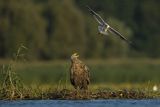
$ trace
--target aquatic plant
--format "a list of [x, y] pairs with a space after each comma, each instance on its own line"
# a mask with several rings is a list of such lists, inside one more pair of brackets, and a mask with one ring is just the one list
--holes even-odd
[[11, 60], [9, 64], [4, 65], [3, 64], [0, 72], [1, 74], [1, 78], [2, 84], [1, 82], [0, 97], [2, 99], [9, 99], [11, 100], [17, 98], [15, 99], [19, 98], [22, 99], [23, 97], [23, 89], [24, 87], [22, 81], [21, 83], [21, 78], [19, 77], [14, 69], [15, 67], [15, 63], [20, 60], [23, 59], [24, 54], [22, 53], [23, 49], [28, 49], [21, 44], [16, 53], [13, 59], [14, 60]]

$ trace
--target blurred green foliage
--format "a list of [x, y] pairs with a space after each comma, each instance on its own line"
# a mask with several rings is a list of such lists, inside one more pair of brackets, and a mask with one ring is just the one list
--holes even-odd
[[[160, 77], [159, 79], [160, 71], [159, 73], [160, 65], [160, 61], [158, 60], [147, 60], [143, 59], [135, 60], [123, 59], [115, 60], [110, 60], [105, 61], [99, 60], [95, 60], [85, 61], [89, 68], [90, 68], [91, 80], [91, 84], [101, 84], [112, 83], [116, 84], [123, 83], [146, 83], [150, 82], [155, 84], [160, 82]], [[70, 64], [65, 61], [53, 61], [51, 62], [42, 62], [22, 63], [15, 63], [15, 68], [16, 72], [21, 78], [26, 85], [33, 84], [51, 84], [55, 85], [59, 83], [60, 82], [63, 84], [70, 84], [69, 75], [69, 70]]]
[[[1, 0], [0, 3], [0, 58], [10, 58], [13, 52], [18, 48], [19, 44], [23, 43], [29, 50], [29, 59], [41, 59], [46, 60], [60, 58], [58, 59], [63, 59], [67, 58], [74, 52], [78, 52], [82, 56], [89, 58], [121, 57], [135, 56], [160, 57], [159, 39], [160, 41], [160, 13], [159, 15], [160, 7], [160, 1], [156, 0], [100, 0], [102, 1], [94, 0], [13, 0]], [[109, 24], [115, 28], [120, 32], [126, 37], [135, 43], [136, 47], [137, 47], [142, 51], [135, 51], [124, 42], [111, 35], [107, 37], [98, 35], [97, 24], [93, 18], [85, 7], [85, 5], [88, 5], [101, 15]]]

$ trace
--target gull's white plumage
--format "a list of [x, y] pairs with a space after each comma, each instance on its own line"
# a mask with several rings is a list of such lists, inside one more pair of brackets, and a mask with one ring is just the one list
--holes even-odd
[[98, 28], [99, 33], [104, 35], [108, 35], [110, 31], [112, 33], [113, 33], [118, 36], [123, 40], [130, 44], [131, 44], [131, 41], [127, 40], [124, 36], [114, 29], [107, 23], [101, 18], [101, 16], [94, 11], [88, 6], [87, 7], [88, 9], [98, 23], [99, 23]]

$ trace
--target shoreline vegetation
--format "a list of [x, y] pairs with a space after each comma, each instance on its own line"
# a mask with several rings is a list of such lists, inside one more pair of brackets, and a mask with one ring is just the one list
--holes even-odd
[[10, 71], [13, 73], [9, 73], [9, 71], [5, 77], [7, 77], [3, 82], [5, 82], [0, 87], [0, 100], [17, 100], [21, 99], [26, 100], [35, 100], [37, 99], [42, 100], [40, 99], [46, 100], [50, 99], [54, 100], [58, 99], [65, 100], [82, 100], [89, 99], [87, 100], [94, 99], [145, 99], [160, 98], [160, 92], [159, 90], [155, 91], [153, 89], [154, 83], [149, 82], [147, 83], [136, 83], [138, 84], [132, 83], [122, 83], [116, 84], [118, 83], [112, 83], [92, 84], [89, 86], [89, 90], [86, 91], [76, 90], [70, 85], [68, 79], [66, 83], [62, 80], [59, 80], [56, 85], [56, 83], [52, 84], [46, 84], [39, 82], [31, 84], [31, 85], [23, 83], [23, 79], [15, 72]]
[[[7, 96], [6, 98], [6, 94], [2, 93], [4, 94], [1, 93], [1, 97], [0, 100], [82, 100], [89, 99], [87, 100], [100, 99], [151, 99], [156, 97], [146, 95], [146, 93], [140, 91], [128, 90], [110, 91], [100, 91], [94, 92], [87, 90], [89, 91], [81, 91], [64, 89], [62, 90], [54, 90], [45, 92], [45, 91], [33, 90], [30, 89], [25, 91], [28, 93], [23, 93], [20, 95], [16, 94], [13, 96]], [[34, 91], [36, 92], [33, 92]]]
[[[107, 62], [105, 63], [100, 61], [95, 63], [89, 63], [92, 69], [91, 70], [91, 83], [89, 86], [89, 90], [86, 91], [76, 90], [72, 87], [69, 81], [69, 73], [68, 69], [69, 65], [68, 63], [64, 63], [64, 61], [54, 62], [25, 63], [13, 62], [10, 64], [6, 64], [1, 67], [1, 73], [0, 77], [1, 81], [0, 90], [0, 100], [17, 100], [21, 99], [26, 100], [33, 100], [40, 99], [46, 100], [50, 99], [54, 100], [58, 99], [65, 100], [76, 100], [107, 99], [145, 99], [160, 98], [160, 90], [153, 91], [153, 86], [156, 85], [159, 87], [159, 81], [158, 76], [156, 77], [160, 65], [159, 61], [149, 61], [145, 60], [133, 61], [114, 61], [113, 59], [111, 63]], [[150, 77], [150, 81], [148, 78], [145, 77]], [[125, 73], [124, 70], [128, 70]]]
[[89, 65], [91, 76], [91, 85], [89, 85], [89, 90], [83, 91], [85, 90], [75, 90], [71, 85], [69, 81], [69, 67], [70, 65], [69, 60], [65, 61], [41, 62], [26, 62], [22, 63], [24, 60], [24, 49], [26, 49], [22, 44], [15, 55], [14, 59], [9, 62], [1, 61], [0, 62], [1, 67], [0, 72], [0, 100], [17, 100], [21, 99], [26, 100], [33, 99], [61, 99], [66, 100], [71, 99], [69, 100], [98, 99], [143, 99], [160, 98], [159, 82], [160, 82], [159, 74], [160, 64], [160, 60], [142, 59], [122, 59], [119, 60], [115, 59], [109, 59], [106, 61], [99, 60], [89, 61], [85, 61], [87, 65]]
[[[155, 99], [160, 98], [160, 91], [154, 91], [151, 89], [147, 90], [145, 89], [135, 88], [131, 89], [123, 88], [124, 89], [119, 88], [119, 86], [115, 87], [118, 89], [112, 89], [106, 88], [108, 89], [104, 89], [98, 88], [100, 89], [94, 89], [94, 86], [90, 86], [89, 90], [76, 90], [70, 87], [66, 87], [63, 85], [60, 87], [56, 86], [56, 88], [50, 85], [48, 86], [29, 86], [21, 87], [14, 89], [9, 89], [11, 90], [1, 88], [0, 93], [0, 100], [87, 100], [106, 99]], [[94, 85], [97, 87], [99, 87], [98, 85]]]

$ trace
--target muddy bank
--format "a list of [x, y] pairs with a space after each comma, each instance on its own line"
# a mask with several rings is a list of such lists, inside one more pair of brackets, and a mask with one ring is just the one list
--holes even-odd
[[48, 97], [50, 99], [57, 99], [76, 100], [83, 99], [81, 100], [86, 99], [141, 99], [152, 98], [148, 96], [144, 93], [140, 91], [126, 90], [112, 91], [114, 92], [110, 91], [100, 91], [96, 92], [86, 91], [73, 91], [65, 89], [62, 90], [57, 92], [57, 91], [52, 93], [48, 93], [46, 97]]
[[49, 100], [47, 99], [56, 100], [82, 100], [89, 99], [87, 100], [94, 99], [148, 99], [155, 98], [146, 93], [142, 91], [126, 90], [110, 91], [102, 91], [98, 90], [93, 92], [93, 91], [70, 90], [66, 89], [61, 89], [63, 90], [59, 90], [41, 91], [33, 91], [25, 90], [27, 91], [20, 93], [22, 94], [14, 94], [14, 96], [7, 96], [7, 93], [1, 93], [1, 97], [0, 100], [32, 100]]

